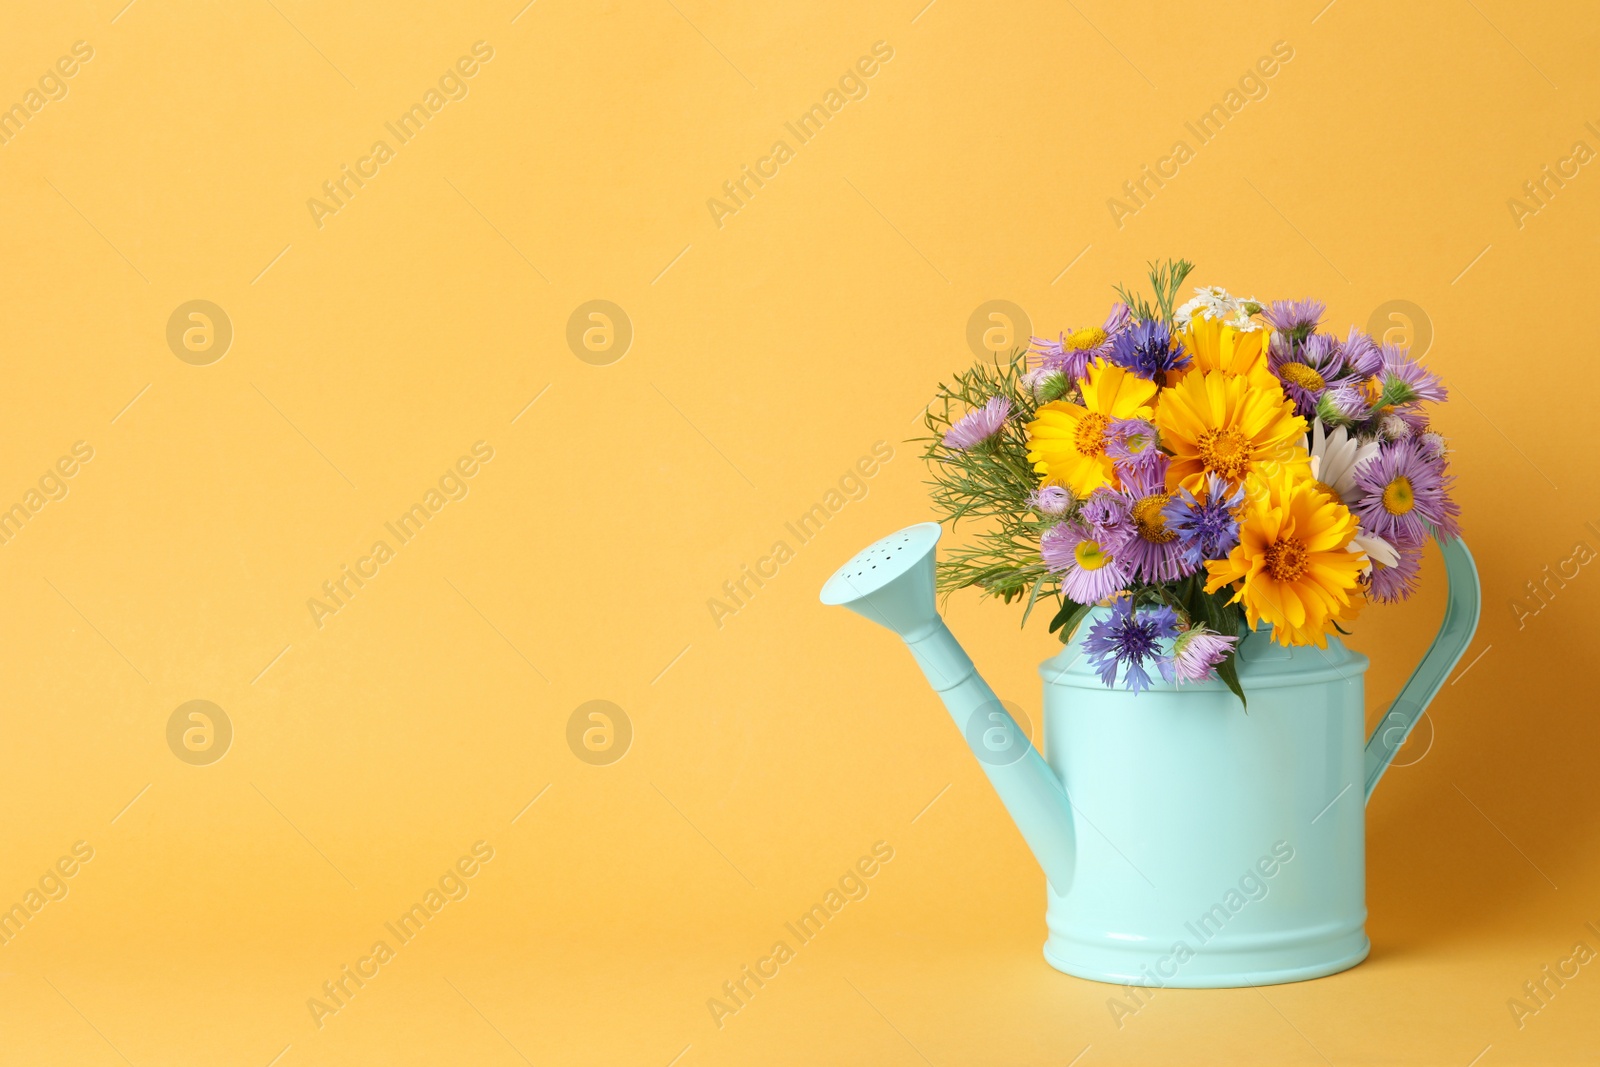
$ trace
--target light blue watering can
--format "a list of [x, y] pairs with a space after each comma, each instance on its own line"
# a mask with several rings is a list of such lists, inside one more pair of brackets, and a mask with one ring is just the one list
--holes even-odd
[[1177, 688], [1158, 679], [1141, 695], [1103, 685], [1081, 648], [1088, 620], [1061, 653], [1042, 664], [1045, 755], [1032, 748], [941, 618], [935, 606], [935, 552], [940, 525], [924, 522], [891, 535], [865, 549], [830, 578], [820, 594], [824, 603], [844, 606], [898, 633], [964, 734], [1048, 879], [1046, 961], [1063, 972], [1099, 981], [1160, 987], [1228, 987], [1288, 982], [1333, 974], [1365, 959], [1364, 804], [1393, 757], [1472, 639], [1479, 618], [1480, 591], [1473, 559], [1461, 540], [1441, 542], [1449, 583], [1444, 622], [1431, 647], [1382, 721], [1363, 745], [1363, 675], [1370, 662], [1330, 636], [1327, 648], [1277, 646], [1263, 629], [1245, 637], [1237, 664], [1249, 711], [1218, 680]]

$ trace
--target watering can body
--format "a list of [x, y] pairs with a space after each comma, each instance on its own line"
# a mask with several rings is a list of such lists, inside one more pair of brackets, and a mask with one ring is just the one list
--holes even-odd
[[1220, 681], [1177, 687], [1159, 683], [1137, 695], [1101, 684], [1075, 641], [1043, 665], [1045, 758], [1072, 798], [1077, 844], [1075, 877], [1064, 892], [1048, 888], [1046, 958], [1057, 969], [1088, 979], [1153, 986], [1207, 987], [1284, 982], [1325, 975], [1354, 965], [1366, 956], [1364, 875], [1363, 676], [1369, 662], [1331, 638], [1326, 649], [1277, 646], [1260, 630], [1246, 637], [1237, 663], [1249, 710]]
[[1178, 687], [1158, 680], [1141, 694], [1104, 685], [1082, 649], [1093, 615], [1059, 654], [1043, 664], [1045, 753], [1037, 751], [990, 689], [937, 613], [934, 602], [934, 550], [940, 527], [926, 522], [891, 535], [862, 551], [829, 579], [821, 600], [849, 608], [901, 635], [932, 688], [938, 693], [1047, 876], [1047, 963], [1077, 977], [1150, 987], [1226, 987], [1294, 981], [1335, 973], [1366, 958], [1364, 805], [1389, 762], [1465, 650], [1476, 628], [1481, 600], [1473, 560], [1459, 539], [1441, 544], [1450, 586], [1444, 621], [1430, 649], [1370, 737], [1363, 739], [1365, 658], [1330, 637], [1325, 648], [1278, 646], [1265, 628], [1243, 637], [1237, 665], [1248, 709], [1218, 680]]

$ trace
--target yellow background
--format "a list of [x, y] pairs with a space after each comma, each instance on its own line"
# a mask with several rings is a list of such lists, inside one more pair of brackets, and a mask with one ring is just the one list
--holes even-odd
[[[95, 454], [1, 551], [0, 905], [19, 901], [78, 840], [95, 854], [0, 952], [0, 1062], [93, 1064], [996, 1063], [1551, 1063], [1592, 1057], [1600, 978], [1589, 966], [1519, 1030], [1505, 1003], [1600, 924], [1592, 575], [1587, 567], [1520, 620], [1512, 602], [1596, 533], [1593, 294], [1600, 179], [1585, 166], [1521, 225], [1506, 202], [1600, 126], [1595, 22], [1587, 5], [1340, 0], [1138, 11], [1106, 2], [719, 5], [697, 0], [328, 5], [289, 0], [9, 5], [0, 37], [0, 103], [20, 101], [78, 40], [95, 54], [0, 150], [1, 506], [17, 503], [78, 440]], [[892, 638], [815, 600], [824, 577], [869, 540], [927, 516], [913, 422], [939, 378], [969, 360], [967, 320], [985, 300], [1015, 301], [1043, 334], [1099, 320], [1117, 283], [1164, 254], [1198, 261], [1195, 279], [1261, 297], [1323, 297], [1339, 330], [1395, 299], [1421, 308], [1435, 335], [1427, 360], [1455, 392], [1441, 413], [1486, 597], [1480, 636], [1369, 809], [1370, 960], [1345, 975], [1259, 991], [1164, 992], [1118, 1029], [1101, 987], [1043, 964], [1043, 880], [949, 722]], [[824, 932], [719, 1030], [705, 1005], [878, 840], [895, 855]], [[480, 839], [495, 850], [469, 887], [319, 1029], [306, 1004]], [[958, 595], [949, 618], [998, 691], [1038, 715], [1036, 664], [1054, 640], [1007, 609]], [[395, 558], [318, 628], [307, 605], [479, 440], [495, 455]], [[720, 629], [706, 605], [881, 440], [894, 459]], [[320, 229], [307, 205], [480, 40], [494, 57]], [[1435, 556], [1425, 596], [1360, 618], [1373, 720], [1428, 642], [1443, 602]], [[569, 716], [588, 700], [612, 700], [632, 722], [631, 749], [610, 766], [582, 763], [566, 743]], [[635, 337], [620, 361], [592, 366], [567, 346], [568, 316], [594, 298], [625, 308]], [[220, 361], [191, 366], [167, 346], [168, 317], [195, 298], [224, 308], [235, 337]], [[196, 698], [221, 706], [235, 734], [220, 762], [188, 765], [166, 743], [173, 709]], [[809, 144], [785, 129], [881, 40], [894, 54]], [[1185, 131], [1281, 40], [1294, 55], [1208, 145]], [[1105, 202], [1183, 138], [1195, 156], [1119, 229]], [[781, 138], [795, 156], [719, 228], [706, 203]]]

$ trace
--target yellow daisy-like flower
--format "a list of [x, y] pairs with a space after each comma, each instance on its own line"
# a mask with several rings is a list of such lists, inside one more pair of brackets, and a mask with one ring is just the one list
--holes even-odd
[[1278, 385], [1270, 368], [1265, 349], [1268, 330], [1242, 331], [1220, 319], [1210, 319], [1198, 311], [1178, 336], [1191, 358], [1189, 366], [1183, 370], [1168, 375], [1169, 386], [1196, 372], [1218, 371], [1241, 376], [1264, 388]]
[[1054, 480], [1069, 487], [1079, 498], [1111, 482], [1113, 463], [1105, 451], [1105, 434], [1111, 419], [1150, 418], [1157, 384], [1136, 376], [1121, 367], [1097, 360], [1090, 365], [1081, 384], [1082, 405], [1056, 400], [1038, 409], [1035, 420], [1027, 425], [1028, 458], [1043, 481]]
[[1348, 509], [1311, 481], [1285, 472], [1266, 480], [1264, 493], [1246, 501], [1240, 520], [1240, 541], [1225, 560], [1207, 561], [1207, 593], [1238, 582], [1232, 602], [1241, 602], [1252, 627], [1263, 619], [1273, 625], [1273, 641], [1285, 646], [1313, 644], [1325, 648], [1330, 621], [1351, 619], [1363, 603], [1357, 584], [1366, 562], [1363, 554], [1346, 550], [1358, 530], [1358, 522]]
[[1303, 477], [1309, 475], [1309, 459], [1301, 443], [1308, 427], [1274, 378], [1268, 386], [1218, 369], [1188, 374], [1177, 384], [1162, 391], [1156, 420], [1162, 444], [1174, 456], [1168, 468], [1168, 489], [1184, 488], [1198, 494], [1208, 472], [1217, 474], [1231, 486], [1280, 471]]

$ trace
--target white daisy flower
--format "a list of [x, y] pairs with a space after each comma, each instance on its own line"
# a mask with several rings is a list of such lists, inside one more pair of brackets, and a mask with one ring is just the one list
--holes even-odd
[[1363, 554], [1367, 560], [1362, 572], [1364, 576], [1370, 574], [1373, 562], [1389, 568], [1398, 565], [1399, 553], [1389, 542], [1377, 536], [1358, 532], [1347, 545], [1347, 551]]
[[1377, 441], [1362, 442], [1350, 435], [1345, 427], [1337, 427], [1330, 433], [1326, 432], [1320, 419], [1312, 419], [1312, 446], [1310, 452], [1311, 477], [1332, 490], [1341, 501], [1354, 500], [1356, 484], [1355, 479], [1358, 470], [1377, 455], [1380, 447]]
[[[1378, 441], [1361, 442], [1351, 437], [1345, 427], [1336, 427], [1331, 434], [1326, 432], [1320, 419], [1312, 419], [1311, 478], [1330, 488], [1339, 500], [1353, 499], [1357, 471], [1379, 453]], [[1388, 567], [1397, 566], [1400, 554], [1388, 541], [1374, 535], [1359, 531], [1346, 546], [1348, 551], [1362, 555], [1367, 563], [1362, 574], [1370, 574], [1373, 562]]]

